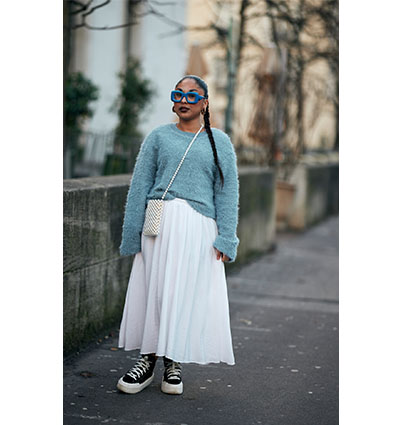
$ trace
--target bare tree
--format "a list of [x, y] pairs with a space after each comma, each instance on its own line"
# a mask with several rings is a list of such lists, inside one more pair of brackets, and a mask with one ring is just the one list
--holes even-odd
[[[175, 4], [175, 2], [159, 2], [155, 0], [128, 0], [130, 12], [128, 21], [117, 25], [95, 26], [89, 23], [89, 17], [101, 8], [106, 7], [113, 0], [106, 0], [95, 5], [93, 0], [70, 0], [65, 8], [65, 40], [71, 40], [71, 32], [79, 28], [85, 28], [89, 30], [113, 30], [136, 25], [144, 16], [152, 14], [172, 26], [172, 30], [162, 36], [174, 35], [186, 31], [197, 31], [212, 32], [215, 36], [213, 42], [203, 47], [207, 48], [218, 45], [223, 48], [226, 58], [227, 80], [227, 106], [225, 116], [225, 130], [230, 136], [232, 132], [233, 113], [235, 100], [236, 86], [238, 71], [243, 59], [242, 54], [246, 46], [250, 44], [262, 46], [256, 39], [246, 32], [247, 12], [248, 8], [254, 4], [249, 0], [239, 0], [239, 9], [234, 11], [234, 19], [224, 24], [218, 23], [220, 11], [227, 7], [232, 7], [233, 2], [229, 0], [218, 0], [214, 2], [217, 12], [205, 25], [191, 26], [171, 19], [162, 12], [163, 6]], [[68, 72], [70, 57], [70, 45], [65, 42], [65, 72]]]
[[64, 0], [64, 52], [65, 72], [68, 72], [71, 53], [71, 40], [72, 32], [80, 28], [84, 28], [88, 30], [97, 31], [107, 31], [130, 27], [139, 24], [141, 19], [148, 15], [154, 15], [160, 19], [176, 28], [184, 25], [167, 17], [159, 8], [165, 6], [173, 5], [177, 2], [160, 2], [156, 0], [127, 0], [129, 19], [125, 22], [114, 25], [94, 26], [88, 22], [89, 17], [95, 13], [99, 9], [104, 8], [111, 4], [112, 0], [105, 0], [99, 4], [94, 4], [94, 0]]
[[[309, 4], [308, 13], [310, 17], [317, 20], [321, 26], [321, 30], [311, 35], [316, 41], [312, 44], [317, 47], [310, 52], [309, 63], [319, 60], [324, 60], [327, 64], [332, 74], [335, 85], [332, 98], [331, 99], [335, 109], [336, 131], [336, 136], [334, 146], [334, 150], [339, 150], [339, 4], [338, 0], [328, 0], [317, 3]], [[326, 43], [321, 43], [323, 38]]]
[[[107, 31], [130, 27], [139, 23], [141, 18], [151, 14], [168, 23], [176, 28], [181, 24], [170, 19], [159, 10], [163, 6], [175, 4], [174, 2], [160, 2], [156, 0], [127, 0], [128, 14], [128, 18], [127, 22], [118, 23], [117, 25], [110, 25], [100, 27], [91, 25], [89, 21], [91, 17], [101, 9], [107, 7], [113, 0], [96, 1], [92, 0], [63, 0], [63, 84], [65, 88], [71, 71], [71, 61], [73, 46], [73, 34], [78, 28], [83, 28], [89, 31]], [[63, 140], [64, 168], [63, 173], [66, 179], [71, 177], [73, 165], [72, 152], [72, 142], [70, 137], [68, 136], [66, 106], [64, 109], [64, 133]], [[64, 104], [66, 104], [65, 90], [64, 91]], [[127, 54], [127, 61], [130, 59]]]
[[[323, 60], [327, 63], [335, 82], [335, 86], [331, 100], [334, 106], [336, 126], [336, 138], [333, 149], [338, 149], [339, 144], [338, 127], [339, 106], [338, 89], [339, 85], [338, 36], [339, 15], [338, 10], [338, 0], [294, 0], [290, 1], [280, 0], [265, 0], [267, 9], [266, 14], [269, 18], [271, 23], [272, 39], [277, 46], [286, 50], [287, 56], [288, 75], [286, 81], [285, 99], [286, 107], [286, 127], [288, 131], [294, 126], [296, 127], [297, 141], [293, 154], [296, 159], [304, 150], [304, 137], [305, 133], [304, 122], [304, 109], [306, 93], [304, 88], [306, 69], [316, 61]], [[327, 93], [316, 91], [318, 105], [326, 100]], [[296, 106], [296, 113], [292, 114], [291, 105], [294, 99]], [[314, 124], [314, 120], [310, 120], [310, 125]], [[312, 116], [318, 117], [318, 113]]]
[[[163, 37], [186, 31], [201, 31], [214, 33], [213, 40], [200, 47], [207, 49], [216, 46], [221, 46], [226, 58], [227, 84], [226, 92], [228, 101], [225, 113], [225, 131], [231, 135], [232, 131], [233, 114], [239, 70], [244, 60], [244, 50], [250, 45], [261, 47], [261, 53], [265, 43], [260, 42], [247, 31], [247, 26], [254, 19], [269, 19], [272, 39], [281, 54], [285, 53], [283, 60], [286, 64], [287, 72], [276, 81], [276, 90], [272, 92], [274, 108], [273, 142], [266, 146], [273, 164], [276, 151], [288, 134], [294, 134], [295, 145], [290, 148], [292, 157], [296, 160], [304, 150], [305, 124], [305, 77], [307, 68], [316, 61], [325, 61], [331, 71], [335, 85], [332, 101], [335, 109], [335, 118], [337, 123], [339, 106], [338, 95], [339, 80], [338, 75], [339, 64], [338, 59], [338, 0], [240, 0], [234, 3], [228, 0], [215, 0], [211, 3], [215, 6], [210, 21], [202, 25], [192, 26], [172, 20], [162, 12], [162, 6], [175, 2], [165, 3], [154, 0], [129, 0], [130, 13], [128, 21], [112, 26], [95, 27], [88, 22], [88, 17], [100, 8], [108, 5], [111, 0], [107, 0], [94, 6], [93, 0], [71, 0], [68, 8], [71, 20], [67, 20], [70, 30], [85, 28], [89, 30], [111, 30], [137, 24], [142, 17], [152, 14], [170, 25], [173, 29]], [[319, 102], [323, 102], [327, 94], [316, 86], [314, 91], [318, 100], [315, 111], [308, 125], [313, 125], [315, 118], [319, 116]], [[233, 19], [228, 22], [221, 22], [220, 12], [227, 7], [234, 8]], [[266, 7], [256, 14], [253, 7], [258, 4]], [[334, 149], [338, 149], [338, 126]], [[64, 47], [68, 52], [68, 42]]]

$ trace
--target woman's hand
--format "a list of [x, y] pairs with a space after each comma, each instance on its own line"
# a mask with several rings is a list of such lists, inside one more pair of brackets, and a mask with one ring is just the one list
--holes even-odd
[[228, 257], [224, 254], [215, 248], [214, 248], [216, 252], [217, 257], [217, 261], [218, 260], [222, 259], [222, 261], [229, 261], [229, 257]]

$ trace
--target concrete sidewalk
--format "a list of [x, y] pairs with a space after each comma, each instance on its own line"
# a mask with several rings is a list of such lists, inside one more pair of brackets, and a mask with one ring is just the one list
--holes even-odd
[[227, 276], [233, 342], [236, 365], [230, 366], [223, 363], [206, 365], [183, 364], [184, 393], [180, 396], [170, 396], [159, 391], [163, 372], [163, 363], [160, 358], [156, 367], [156, 379], [148, 388], [135, 395], [122, 394], [116, 390], [116, 381], [135, 361], [140, 351], [127, 352], [117, 349], [117, 329], [107, 338], [78, 355], [66, 359], [64, 374], [64, 425], [72, 425], [105, 423], [155, 425], [211, 425], [220, 424], [243, 425], [249, 424], [284, 425], [338, 425], [338, 217], [332, 217], [302, 234], [278, 234], [277, 252], [265, 255]]

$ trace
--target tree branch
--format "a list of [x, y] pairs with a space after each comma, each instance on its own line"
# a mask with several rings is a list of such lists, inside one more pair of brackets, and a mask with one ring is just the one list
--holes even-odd
[[85, 17], [91, 14], [97, 9], [105, 6], [110, 3], [111, 0], [105, 0], [104, 3], [102, 3], [98, 5], [93, 7], [87, 12], [82, 14], [83, 17]]
[[[69, 2], [73, 5], [79, 6], [79, 9], [76, 10], [71, 12], [71, 15], [75, 15], [80, 13], [86, 10], [92, 2], [94, 0], [89, 0], [86, 4], [77, 0], [72, 0]], [[64, 0], [66, 1], [68, 0]]]

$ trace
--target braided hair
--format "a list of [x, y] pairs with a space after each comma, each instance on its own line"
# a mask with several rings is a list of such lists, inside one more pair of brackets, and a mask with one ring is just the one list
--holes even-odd
[[[219, 172], [222, 188], [224, 184], [224, 178], [219, 162], [216, 147], [215, 141], [213, 135], [210, 124], [210, 119], [209, 106], [208, 104], [203, 114], [204, 118], [204, 125], [210, 142], [214, 157], [214, 160]], [[204, 91], [204, 97], [208, 100], [208, 87], [204, 80], [199, 77], [195, 75], [187, 75], [180, 79], [176, 86], [184, 80], [189, 78], [194, 80], [199, 87]]]

